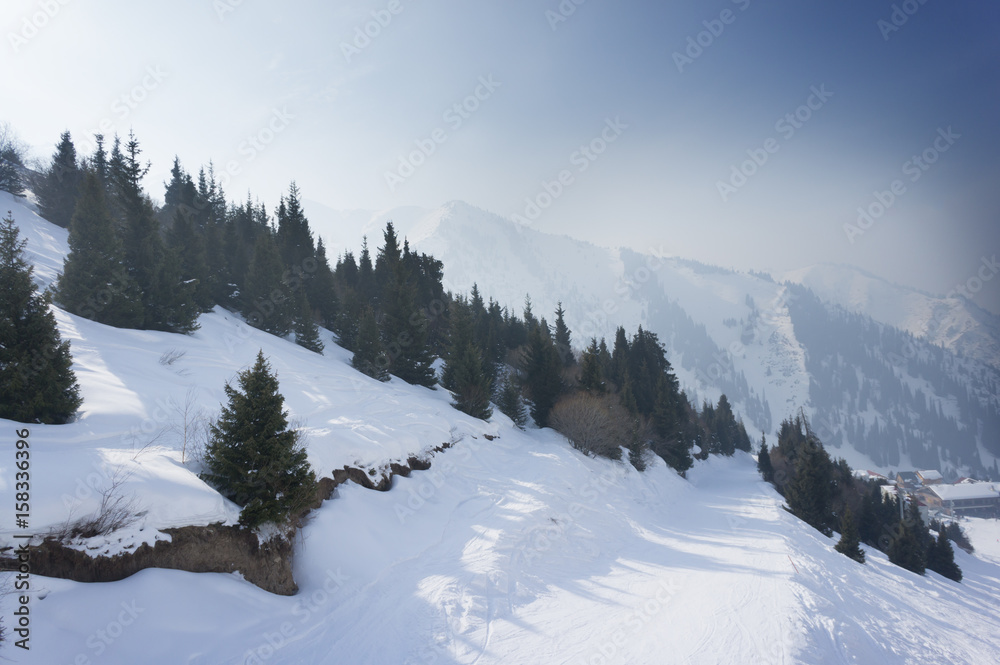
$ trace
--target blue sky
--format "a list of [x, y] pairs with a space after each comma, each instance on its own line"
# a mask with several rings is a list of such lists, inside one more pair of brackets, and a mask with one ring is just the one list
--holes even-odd
[[[1000, 8], [994, 3], [933, 0], [818, 2], [753, 0], [667, 3], [553, 0], [309, 2], [266, 3], [259, 0], [189, 0], [151, 5], [105, 0], [7, 0], [2, 17], [5, 82], [0, 91], [0, 119], [10, 121], [39, 157], [47, 157], [64, 128], [82, 145], [98, 126], [125, 134], [133, 127], [153, 165], [146, 187], [159, 197], [174, 153], [190, 171], [213, 159], [231, 197], [244, 199], [248, 190], [272, 205], [293, 178], [307, 197], [336, 208], [434, 207], [457, 198], [508, 216], [519, 215], [538, 228], [611, 245], [670, 248], [679, 255], [725, 266], [781, 271], [823, 261], [857, 265], [892, 280], [942, 294], [975, 275], [982, 259], [1000, 251], [1000, 122]], [[1000, 293], [1000, 278], [975, 293], [976, 302], [997, 312]], [[883, 213], [859, 226], [859, 208], [875, 213]], [[926, 152], [933, 164], [912, 161]]]

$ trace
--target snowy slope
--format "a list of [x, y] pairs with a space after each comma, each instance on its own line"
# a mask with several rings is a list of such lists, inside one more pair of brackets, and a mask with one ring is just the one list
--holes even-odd
[[[686, 395], [699, 404], [726, 394], [756, 440], [762, 433], [773, 434], [780, 422], [801, 410], [825, 425], [820, 433], [838, 447], [835, 454], [856, 467], [888, 471], [918, 464], [909, 451], [919, 448], [919, 466], [937, 467], [952, 475], [982, 475], [996, 471], [993, 438], [1000, 416], [990, 392], [997, 379], [996, 370], [971, 358], [955, 360], [951, 351], [928, 368], [906, 361], [931, 358], [924, 348], [886, 346], [854, 325], [841, 340], [866, 344], [858, 365], [856, 383], [884, 395], [879, 386], [889, 371], [924, 404], [940, 404], [942, 413], [953, 420], [931, 431], [932, 410], [917, 414], [907, 405], [901, 388], [899, 400], [882, 400], [877, 409], [865, 404], [863, 394], [844, 377], [817, 376], [817, 363], [839, 362], [835, 343], [812, 336], [822, 347], [809, 348], [802, 340], [802, 307], [797, 325], [793, 325], [790, 287], [765, 275], [739, 273], [671, 256], [670, 246], [650, 248], [645, 253], [599, 247], [564, 236], [546, 234], [462, 202], [451, 202], [400, 229], [416, 249], [433, 254], [445, 264], [445, 287], [461, 294], [477, 284], [484, 297], [491, 297], [520, 314], [526, 293], [531, 295], [534, 314], [552, 320], [557, 304], [562, 302], [575, 344], [581, 349], [593, 336], [612, 339], [619, 324], [632, 333], [640, 325], [659, 334]], [[843, 383], [848, 394], [823, 391], [835, 382]], [[965, 392], [983, 404], [966, 403], [957, 408]], [[983, 418], [990, 423], [987, 434], [975, 435]]]
[[[93, 585], [36, 577], [32, 578], [32, 650], [3, 650], [14, 662], [123, 664], [352, 663], [539, 663], [990, 663], [1000, 656], [1000, 560], [957, 555], [967, 577], [961, 586], [932, 574], [922, 578], [890, 565], [875, 551], [864, 567], [832, 551], [832, 542], [782, 511], [780, 497], [759, 479], [747, 455], [699, 463], [685, 481], [654, 458], [643, 475], [623, 463], [586, 458], [551, 430], [518, 431], [502, 415], [485, 424], [452, 410], [443, 391], [371, 381], [348, 368], [346, 353], [329, 342], [323, 358], [253, 330], [222, 310], [201, 317], [201, 330], [190, 336], [113, 329], [56, 311], [61, 331], [70, 341], [86, 404], [78, 422], [64, 426], [32, 426], [32, 527], [39, 531], [93, 508], [95, 489], [122, 468], [131, 494], [145, 513], [118, 549], [152, 538], [159, 527], [233, 520], [237, 509], [196, 478], [193, 464], [180, 462], [178, 434], [168, 430], [189, 393], [196, 407], [217, 410], [224, 382], [250, 363], [259, 347], [270, 357], [293, 417], [306, 428], [310, 461], [321, 475], [345, 464], [377, 467], [450, 441], [456, 445], [435, 457], [432, 469], [394, 480], [392, 491], [378, 494], [348, 483], [317, 511], [296, 540], [295, 576], [301, 591], [294, 597], [273, 596], [234, 576], [149, 569], [120, 582]], [[37, 256], [55, 258], [62, 251], [57, 232], [22, 208], [13, 210]], [[13, 504], [12, 440], [0, 438], [0, 504]], [[0, 518], [0, 541], [12, 542], [9, 511]], [[972, 535], [985, 540], [1000, 535], [986, 523]], [[5, 619], [12, 610], [9, 597], [0, 601]], [[21, 426], [0, 420], [6, 432]], [[176, 360], [159, 362], [168, 350]]]
[[851, 311], [865, 314], [877, 321], [888, 324], [943, 347], [957, 352], [1000, 369], [1000, 317], [993, 314], [958, 296], [944, 297], [930, 295], [918, 290], [891, 283], [854, 267], [830, 264], [820, 264], [787, 273], [782, 279], [807, 286], [822, 299]]

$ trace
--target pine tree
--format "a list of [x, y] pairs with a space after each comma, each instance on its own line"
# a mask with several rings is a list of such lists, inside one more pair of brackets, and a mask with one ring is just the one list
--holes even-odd
[[210, 426], [210, 438], [205, 455], [206, 472], [202, 477], [222, 494], [242, 507], [239, 523], [251, 529], [268, 522], [281, 522], [304, 508], [315, 495], [316, 478], [309, 466], [306, 452], [296, 431], [288, 429], [287, 415], [277, 379], [260, 351], [253, 367], [240, 373], [238, 377], [238, 389], [226, 384], [225, 390], [228, 400], [216, 422]]
[[427, 316], [416, 306], [414, 285], [405, 279], [402, 270], [397, 270], [397, 274], [391, 285], [386, 289], [381, 332], [392, 362], [389, 369], [390, 373], [411, 384], [432, 387], [437, 383], [436, 375], [432, 365], [433, 359], [427, 342]]
[[41, 215], [50, 222], [64, 228], [68, 228], [74, 212], [82, 175], [77, 160], [77, 153], [70, 134], [67, 130], [62, 134], [50, 167], [42, 176], [35, 190]]
[[19, 239], [19, 231], [10, 212], [0, 225], [0, 418], [29, 423], [64, 424], [71, 418], [82, 402], [75, 376], [72, 370], [69, 342], [62, 340], [47, 297], [39, 295], [32, 279], [33, 269], [24, 258], [25, 240]]
[[241, 311], [250, 325], [277, 336], [286, 336], [292, 329], [292, 302], [286, 286], [283, 281], [283, 268], [281, 258], [273, 234], [267, 232], [258, 236], [249, 268], [244, 290], [241, 294]]
[[318, 327], [313, 317], [313, 313], [304, 290], [299, 288], [296, 300], [296, 308], [297, 312], [294, 326], [296, 343], [301, 346], [316, 353], [322, 354], [324, 346], [320, 339]]
[[757, 468], [765, 482], [773, 483], [774, 477], [774, 471], [770, 457], [768, 446], [766, 442], [766, 437], [762, 434], [761, 446], [758, 455]]
[[23, 156], [25, 151], [22, 143], [16, 136], [10, 125], [4, 122], [0, 124], [0, 190], [8, 192], [16, 196], [23, 196], [25, 192], [21, 170], [24, 166]]
[[525, 379], [524, 384], [531, 402], [531, 416], [539, 427], [548, 426], [548, 417], [562, 390], [561, 372], [562, 362], [553, 342], [544, 325], [538, 324], [529, 331], [527, 351], [525, 357]]
[[606, 387], [599, 357], [600, 352], [596, 338], [592, 338], [590, 345], [583, 353], [581, 357], [581, 369], [580, 386], [583, 390], [597, 394], [602, 394], [606, 391]]
[[904, 520], [897, 523], [896, 530], [891, 539], [887, 551], [890, 562], [907, 569], [923, 576], [926, 566], [926, 549], [921, 537], [921, 531], [926, 528], [923, 523], [915, 504], [911, 503]]
[[482, 355], [474, 343], [470, 308], [466, 306], [456, 306], [452, 321], [451, 341], [446, 364], [441, 383], [456, 395], [452, 406], [474, 417], [486, 420], [492, 416], [492, 409], [490, 399], [492, 388], [490, 376], [485, 370]]
[[527, 421], [527, 415], [523, 401], [515, 379], [511, 372], [507, 372], [502, 378], [499, 389], [497, 399], [497, 406], [503, 414], [509, 417], [518, 428], [523, 429]]
[[850, 507], [845, 507], [840, 526], [841, 537], [835, 548], [835, 550], [861, 563], [865, 563], [865, 555], [863, 551], [860, 547], [857, 525]]
[[819, 443], [815, 441], [815, 445], [801, 451], [795, 460], [794, 475], [786, 489], [786, 498], [790, 509], [795, 515], [827, 536], [831, 535], [833, 523], [832, 505], [833, 485], [833, 466], [829, 456]]
[[318, 312], [322, 324], [328, 328], [333, 326], [337, 316], [338, 306], [335, 289], [335, 282], [333, 273], [330, 267], [324, 244], [320, 237], [316, 245], [316, 269], [306, 284], [309, 301]]
[[383, 382], [389, 380], [388, 367], [390, 363], [382, 345], [380, 334], [372, 307], [366, 305], [358, 323], [355, 344], [355, 350], [352, 360], [353, 367], [364, 374]]
[[125, 328], [138, 328], [142, 322], [141, 294], [137, 285], [125, 268], [123, 247], [116, 233], [105, 199], [104, 192], [95, 174], [87, 173], [81, 187], [81, 194], [71, 223], [68, 241], [71, 250], [64, 261], [63, 271], [56, 286], [56, 301], [71, 313], [108, 325]]
[[145, 320], [147, 328], [185, 334], [192, 332], [199, 328], [198, 320], [199, 310], [195, 302], [193, 281], [183, 280], [180, 252], [176, 250], [164, 251], [154, 275], [150, 291], [145, 299], [147, 303]]
[[953, 549], [946, 534], [946, 529], [942, 525], [936, 539], [932, 541], [928, 549], [926, 567], [931, 570], [947, 578], [960, 583], [963, 576], [960, 568], [955, 561]]
[[168, 249], [176, 252], [180, 260], [181, 278], [192, 286], [192, 298], [200, 311], [209, 311], [215, 305], [209, 275], [205, 238], [195, 227], [191, 215], [179, 207], [174, 213], [172, 225], [167, 235]]
[[277, 217], [278, 224], [277, 239], [285, 266], [294, 271], [301, 271], [305, 269], [307, 260], [312, 259], [316, 252], [313, 236], [301, 205], [299, 189], [294, 181], [290, 184], [288, 198], [282, 198]]
[[565, 367], [569, 367], [577, 363], [571, 347], [571, 333], [564, 320], [564, 312], [560, 301], [557, 306], [554, 333], [554, 343]]

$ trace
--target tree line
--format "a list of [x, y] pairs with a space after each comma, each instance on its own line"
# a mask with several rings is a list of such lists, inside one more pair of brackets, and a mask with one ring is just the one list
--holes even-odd
[[836, 527], [841, 535], [835, 549], [863, 564], [865, 560], [861, 542], [886, 553], [890, 562], [922, 575], [928, 569], [959, 582], [962, 576], [949, 540], [961, 537], [957, 524], [952, 530], [939, 526], [937, 537], [932, 537], [921, 516], [915, 499], [908, 499], [901, 510], [897, 497], [883, 493], [880, 482], [857, 479], [844, 459], [833, 461], [803, 415], [781, 422], [777, 446], [771, 447], [762, 439], [758, 455], [758, 468], [764, 479], [773, 485], [786, 500], [789, 511], [828, 537]]

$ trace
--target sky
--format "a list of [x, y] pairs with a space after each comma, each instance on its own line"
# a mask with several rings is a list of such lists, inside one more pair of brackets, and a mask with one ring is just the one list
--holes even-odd
[[110, 0], [5, 0], [2, 15], [0, 113], [42, 162], [50, 158], [61, 131], [69, 130], [82, 154], [90, 150], [93, 132], [136, 134], [152, 167], [145, 186], [158, 199], [175, 154], [191, 173], [212, 161], [231, 199], [260, 198], [272, 208], [293, 179], [306, 198], [337, 209], [435, 208], [451, 200], [462, 200], [538, 228], [610, 246], [666, 247], [676, 255], [726, 267], [781, 272], [823, 262], [854, 265], [895, 282], [943, 295], [962, 285], [976, 304], [1000, 313], [1000, 281], [994, 256], [1000, 252], [1000, 5], [991, 2], [934, 0], [817, 2], [744, 0], [654, 2], [595, 0], [375, 0], [363, 2], [192, 0], [148, 4]]

